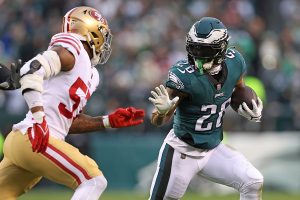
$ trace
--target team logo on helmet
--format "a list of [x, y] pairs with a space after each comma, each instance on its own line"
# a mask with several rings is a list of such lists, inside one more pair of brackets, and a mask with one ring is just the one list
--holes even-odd
[[98, 21], [99, 21], [104, 24], [106, 25], [107, 23], [105, 19], [100, 15], [102, 14], [100, 14], [96, 11], [95, 10], [91, 10], [90, 13], [91, 16]]
[[228, 38], [228, 34], [226, 29], [214, 29], [205, 37], [207, 38], [199, 38], [196, 31], [196, 27], [194, 26], [193, 25], [188, 34], [188, 35], [191, 39], [193, 42], [197, 42], [209, 44], [216, 44], [223, 40]]

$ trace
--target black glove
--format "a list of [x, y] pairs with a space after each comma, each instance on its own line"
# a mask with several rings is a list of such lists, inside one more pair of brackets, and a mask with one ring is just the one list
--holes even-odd
[[12, 90], [20, 88], [20, 82], [19, 84], [20, 76], [20, 69], [23, 65], [23, 63], [21, 59], [19, 59], [17, 63], [12, 63], [11, 65], [11, 69], [10, 71], [7, 67], [0, 63], [0, 89], [7, 90]]

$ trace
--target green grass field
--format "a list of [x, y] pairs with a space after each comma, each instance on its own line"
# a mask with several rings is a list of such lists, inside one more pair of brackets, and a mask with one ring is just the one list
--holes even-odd
[[[72, 194], [72, 192], [68, 191], [68, 192], [61, 190], [34, 190], [36, 191], [31, 191], [28, 193], [17, 199], [20, 200], [67, 200], [71, 198]], [[101, 198], [101, 200], [146, 200], [148, 196], [129, 192], [115, 192], [107, 191], [109, 192], [105, 192]], [[211, 196], [207, 197], [199, 195], [200, 194], [187, 193], [182, 200], [238, 200], [239, 198], [238, 194], [226, 196]], [[299, 200], [300, 198], [300, 193], [299, 195], [295, 195], [279, 193], [269, 193], [265, 192], [263, 196], [263, 200]]]

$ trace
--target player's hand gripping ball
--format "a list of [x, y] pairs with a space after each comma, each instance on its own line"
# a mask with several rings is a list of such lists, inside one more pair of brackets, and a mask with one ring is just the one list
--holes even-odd
[[231, 99], [231, 107], [239, 114], [251, 121], [258, 122], [260, 122], [263, 106], [262, 102], [260, 99], [253, 90], [253, 89], [247, 86], [243, 87], [237, 87], [232, 94]]
[[253, 89], [247, 86], [243, 87], [239, 87], [235, 88], [235, 89], [232, 94], [231, 99], [231, 106], [233, 109], [233, 110], [237, 111], [240, 105], [242, 105], [243, 102], [245, 102], [250, 109], [253, 109], [252, 102], [252, 98], [257, 103], [258, 100], [257, 97], [256, 93], [253, 90]]

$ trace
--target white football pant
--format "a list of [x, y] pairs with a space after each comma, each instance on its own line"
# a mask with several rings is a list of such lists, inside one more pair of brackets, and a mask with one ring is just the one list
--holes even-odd
[[182, 198], [192, 178], [197, 175], [209, 180], [234, 188], [240, 192], [240, 200], [261, 200], [261, 193], [263, 182], [263, 176], [241, 153], [223, 144], [221, 144], [213, 150], [211, 150], [205, 157], [193, 157], [182, 154], [169, 145], [170, 144], [163, 143], [159, 155], [158, 162], [158, 166], [152, 182], [149, 200], [176, 200]]

